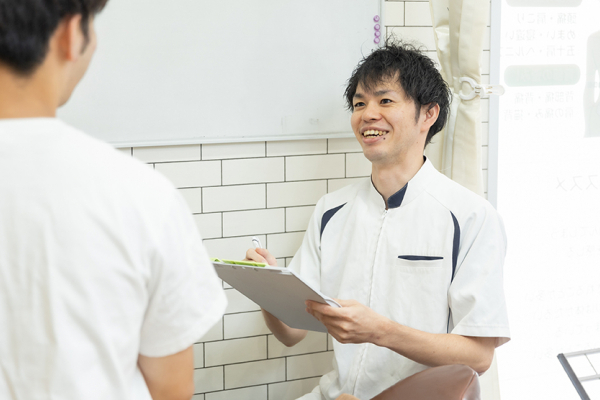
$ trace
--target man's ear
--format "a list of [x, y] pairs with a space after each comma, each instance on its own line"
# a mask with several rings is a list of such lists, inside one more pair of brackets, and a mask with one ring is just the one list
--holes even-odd
[[421, 126], [422, 131], [428, 132], [431, 126], [437, 121], [439, 115], [440, 107], [436, 102], [433, 106], [431, 104], [423, 105], [423, 109], [422, 113], [421, 118], [423, 118], [423, 122]]
[[56, 31], [59, 46], [61, 55], [68, 61], [76, 61], [81, 55], [87, 42], [81, 26], [81, 20], [82, 16], [79, 14], [68, 16], [63, 18]]

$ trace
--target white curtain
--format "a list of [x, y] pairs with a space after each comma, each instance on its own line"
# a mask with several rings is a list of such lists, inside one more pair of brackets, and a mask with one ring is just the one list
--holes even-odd
[[[481, 59], [486, 26], [490, 10], [490, 0], [429, 0], [438, 57], [442, 68], [442, 74], [454, 94], [448, 123], [443, 131], [438, 133], [427, 147], [426, 154], [439, 171], [476, 193], [483, 196], [481, 145], [481, 122], [480, 97], [475, 95], [472, 83], [481, 86]], [[480, 379], [483, 400], [500, 400], [500, 395], [496, 359], [495, 356], [491, 367]], [[461, 92], [464, 97], [473, 97], [467, 100], [460, 99]]]
[[429, 0], [437, 49], [443, 76], [453, 92], [453, 100], [448, 123], [445, 129], [436, 135], [426, 149], [426, 154], [439, 171], [478, 194], [483, 195], [481, 151], [481, 130], [480, 97], [476, 96], [469, 100], [462, 100], [458, 95], [462, 92], [466, 96], [473, 95], [473, 86], [467, 82], [461, 82], [461, 78], [469, 78], [477, 84], [481, 84], [481, 58], [486, 26], [490, 9], [490, 0]]

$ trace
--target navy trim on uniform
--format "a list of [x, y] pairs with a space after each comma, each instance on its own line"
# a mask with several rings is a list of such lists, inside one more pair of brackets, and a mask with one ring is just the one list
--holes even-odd
[[[452, 271], [451, 282], [453, 281], [456, 269], [460, 240], [460, 227], [456, 218], [454, 214], [451, 212], [452, 217], [454, 226], [453, 245], [452, 258]], [[447, 329], [447, 333], [451, 333], [449, 328], [451, 315], [451, 310], [449, 307], [448, 316]]]
[[407, 189], [408, 183], [404, 186], [404, 187], [395, 193], [390, 196], [387, 201], [387, 204], [388, 208], [396, 208], [400, 207]]
[[454, 278], [455, 273], [456, 269], [460, 240], [460, 227], [456, 218], [454, 214], [451, 211], [452, 220], [453, 218], [454, 228], [453, 246], [452, 257], [452, 272], [451, 283]]
[[325, 212], [322, 217], [320, 234], [321, 238], [326, 225], [336, 212], [340, 210], [346, 203], [343, 204], [337, 207], [331, 209]]
[[426, 260], [439, 260], [443, 259], [443, 257], [437, 256], [425, 256], [407, 255], [401, 255], [397, 257], [400, 259], [415, 261]]

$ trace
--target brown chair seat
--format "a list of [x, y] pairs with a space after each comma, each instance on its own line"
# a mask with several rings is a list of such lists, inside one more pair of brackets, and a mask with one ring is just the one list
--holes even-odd
[[448, 365], [446, 366], [434, 367], [415, 374], [397, 383], [373, 398], [372, 400], [480, 400], [480, 389], [478, 375], [474, 370], [467, 366], [463, 365]]

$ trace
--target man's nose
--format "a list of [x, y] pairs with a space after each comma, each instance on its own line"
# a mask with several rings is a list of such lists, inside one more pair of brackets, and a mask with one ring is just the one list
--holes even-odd
[[367, 103], [363, 113], [363, 120], [368, 121], [378, 120], [381, 116], [379, 111], [379, 107], [375, 104], [372, 102], [368, 102], [370, 103]]

